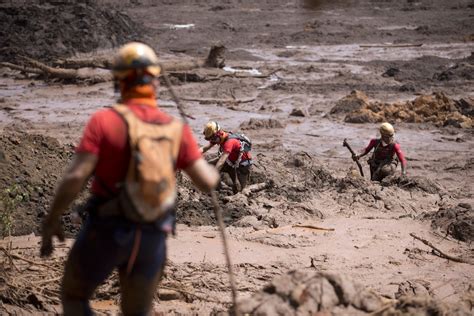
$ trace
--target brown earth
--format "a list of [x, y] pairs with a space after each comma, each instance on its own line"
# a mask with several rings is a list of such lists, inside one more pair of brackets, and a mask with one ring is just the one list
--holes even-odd
[[402, 122], [415, 123], [429, 122], [439, 126], [451, 126], [469, 129], [473, 128], [474, 108], [474, 99], [470, 98], [467, 99], [453, 100], [442, 93], [434, 93], [431, 95], [422, 95], [417, 97], [412, 101], [401, 102], [390, 104], [377, 101], [373, 102], [369, 101], [367, 95], [359, 91], [352, 91], [351, 94], [339, 100], [331, 110], [331, 114], [350, 112], [345, 116], [344, 121], [351, 123], [376, 123], [387, 122], [398, 123]]
[[[197, 118], [189, 122], [202, 146], [201, 129], [207, 120], [216, 120], [228, 130], [242, 130], [252, 139], [255, 161], [249, 190], [234, 196], [225, 184], [218, 194], [224, 213], [242, 310], [271, 315], [318, 312], [322, 315], [419, 315], [440, 314], [467, 315], [473, 311], [473, 157], [472, 100], [474, 96], [473, 83], [472, 2], [460, 0], [447, 2], [439, 0], [393, 1], [362, 0], [332, 1], [152, 1], [141, 0], [132, 5], [96, 7], [92, 4], [25, 5], [13, 8], [4, 4], [0, 10], [2, 61], [13, 62], [23, 54], [49, 63], [59, 57], [109, 55], [111, 48], [131, 39], [142, 39], [155, 48], [162, 59], [205, 57], [213, 43], [220, 42], [227, 47], [225, 75], [215, 75], [204, 69], [182, 73], [172, 80], [189, 113]], [[54, 81], [0, 68], [0, 151], [2, 234], [27, 235], [2, 239], [0, 246], [8, 249], [0, 255], [0, 310], [4, 313], [35, 313], [60, 311], [58, 289], [64, 260], [72, 240], [57, 248], [54, 258], [38, 259], [39, 224], [49, 205], [56, 184], [71, 157], [89, 115], [117, 99], [109, 82], [86, 86]], [[169, 239], [169, 260], [154, 309], [165, 314], [213, 314], [229, 312], [230, 292], [224, 257], [210, 198], [195, 191], [186, 176], [179, 184], [178, 237]], [[362, 108], [395, 123], [396, 137], [408, 158], [408, 177], [396, 176], [375, 184], [361, 177], [341, 141], [345, 138], [358, 151], [376, 135], [377, 123], [352, 124], [343, 117]], [[117, 280], [113, 275], [94, 296], [93, 307], [101, 313], [116, 313], [119, 296]], [[70, 209], [63, 222], [71, 237], [77, 230], [69, 216], [88, 198], [85, 191]], [[168, 91], [162, 87], [158, 101], [166, 111], [178, 115]], [[466, 263], [448, 260], [409, 234], [428, 240], [443, 252]], [[407, 120], [395, 115], [402, 109], [420, 119]], [[430, 109], [429, 116], [419, 111], [422, 107]]]

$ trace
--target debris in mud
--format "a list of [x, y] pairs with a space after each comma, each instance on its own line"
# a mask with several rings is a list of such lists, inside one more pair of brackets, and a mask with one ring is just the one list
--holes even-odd
[[[27, 311], [29, 315], [42, 313], [55, 314], [60, 313], [60, 287], [66, 255], [65, 247], [57, 247], [51, 259], [40, 259], [38, 245], [39, 241], [38, 237], [30, 236], [11, 237], [9, 240], [0, 240], [0, 314], [8, 314], [8, 308], [12, 306], [18, 307], [23, 311], [18, 313], [22, 315]], [[92, 298], [119, 301], [119, 290], [118, 273], [114, 272], [98, 289]], [[5, 246], [9, 243], [9, 247]]]
[[395, 298], [399, 299], [400, 298], [406, 296], [412, 297], [415, 296], [425, 296], [430, 297], [429, 288], [430, 283], [422, 280], [409, 280], [403, 282], [399, 284], [399, 287], [397, 293], [395, 293]]
[[393, 176], [382, 179], [381, 184], [383, 186], [398, 186], [398, 187], [408, 191], [416, 190], [416, 189], [432, 194], [437, 194], [443, 192], [443, 190], [438, 184], [431, 180], [421, 176], [406, 177], [406, 176]]
[[457, 239], [466, 242], [474, 242], [474, 212], [471, 205], [466, 203], [461, 203], [456, 206], [449, 208], [442, 208], [433, 214], [427, 216], [432, 219], [431, 226], [435, 229], [439, 229]]
[[286, 125], [279, 120], [268, 118], [270, 119], [259, 119], [251, 118], [251, 119], [247, 121], [240, 124], [240, 129], [245, 130], [250, 130], [267, 129], [280, 128], [284, 128], [285, 126]]
[[434, 93], [431, 95], [421, 95], [412, 101], [400, 102], [391, 104], [378, 101], [369, 102], [368, 97], [362, 92], [354, 90], [351, 94], [338, 101], [331, 111], [332, 114], [341, 113], [348, 113], [344, 119], [345, 122], [354, 123], [374, 123], [387, 121], [394, 122], [422, 123], [427, 122], [432, 123], [438, 126], [451, 126], [468, 129], [473, 127], [472, 102], [471, 98], [462, 99], [458, 101], [452, 100], [443, 93]]
[[295, 108], [290, 112], [290, 116], [302, 117], [306, 117], [310, 115], [309, 114], [307, 110], [302, 108]]
[[467, 316], [472, 314], [467, 307], [459, 304], [454, 305], [446, 304], [439, 300], [427, 297], [405, 297], [407, 296], [401, 298], [394, 304], [378, 315], [385, 316], [408, 315], [426, 316], [437, 315]]
[[134, 22], [124, 13], [95, 5], [83, 3], [72, 2], [60, 6], [42, 5], [24, 5], [20, 7], [6, 7], [0, 8], [0, 38], [2, 38], [2, 53], [0, 61], [13, 61], [21, 55], [44, 60], [50, 60], [60, 56], [68, 56], [81, 52], [88, 52], [99, 49], [116, 47], [128, 41], [140, 39], [144, 32], [142, 27]]

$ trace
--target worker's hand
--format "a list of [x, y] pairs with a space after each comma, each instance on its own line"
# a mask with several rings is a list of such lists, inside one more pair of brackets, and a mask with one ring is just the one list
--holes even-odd
[[405, 177], [407, 175], [406, 170], [402, 170], [402, 176]]
[[42, 229], [42, 238], [40, 252], [40, 257], [49, 257], [52, 253], [54, 249], [53, 242], [52, 240], [55, 235], [60, 241], [64, 241], [64, 232], [61, 224], [59, 219], [52, 219], [47, 216], [43, 222]]
[[356, 154], [352, 155], [352, 159], [355, 161], [359, 160], [360, 156], [358, 155], [354, 155]]

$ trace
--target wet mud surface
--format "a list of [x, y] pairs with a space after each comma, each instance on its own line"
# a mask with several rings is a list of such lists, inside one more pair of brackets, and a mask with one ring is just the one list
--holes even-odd
[[[22, 8], [1, 7], [3, 62], [15, 62], [20, 52], [46, 62], [80, 53], [102, 54], [126, 40], [140, 38], [154, 47], [162, 59], [204, 57], [216, 41], [226, 45], [226, 67], [217, 74], [205, 69], [184, 71], [172, 77], [176, 92], [185, 100], [186, 110], [197, 118], [189, 123], [202, 146], [201, 127], [209, 120], [216, 120], [228, 130], [243, 130], [252, 140], [255, 160], [248, 190], [233, 196], [227, 178], [218, 194], [224, 213], [242, 310], [265, 315], [319, 312], [323, 315], [430, 315], [431, 311], [452, 315], [472, 314], [473, 236], [473, 112], [472, 3], [468, 1], [310, 1], [234, 2], [181, 0], [139, 4], [97, 8], [87, 5], [47, 5]], [[72, 239], [58, 247], [54, 257], [46, 261], [38, 257], [38, 235], [42, 216], [46, 213], [57, 182], [70, 161], [88, 116], [101, 107], [112, 105], [117, 97], [110, 82], [93, 85], [52, 80], [1, 67], [0, 72], [0, 182], [2, 214], [2, 245], [0, 277], [0, 311], [43, 313], [59, 311], [59, 282], [63, 263]], [[168, 240], [169, 262], [153, 309], [168, 314], [205, 314], [228, 313], [232, 299], [218, 230], [210, 198], [197, 192], [185, 176], [179, 178], [178, 235]], [[358, 152], [376, 135], [380, 118], [394, 122], [396, 137], [408, 159], [408, 177], [396, 175], [377, 184], [361, 177], [342, 141], [345, 137]], [[93, 307], [100, 313], [110, 314], [118, 311], [119, 287], [113, 275], [94, 296]], [[85, 190], [62, 219], [70, 238], [77, 232], [70, 215], [88, 198]], [[158, 101], [165, 111], [178, 115], [169, 92], [162, 86]], [[464, 263], [446, 259], [409, 234], [414, 234]], [[52, 22], [61, 26], [57, 31], [45, 32]], [[365, 173], [369, 172], [367, 163], [361, 160]], [[25, 32], [33, 32], [36, 38], [25, 37]], [[24, 18], [33, 11], [35, 18]]]

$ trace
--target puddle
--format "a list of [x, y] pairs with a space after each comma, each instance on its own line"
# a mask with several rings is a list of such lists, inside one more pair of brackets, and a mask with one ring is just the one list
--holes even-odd
[[408, 30], [414, 30], [418, 28], [420, 26], [404, 25], [390, 25], [392, 26], [388, 26], [378, 27], [377, 30], [399, 30], [403, 29]]
[[195, 24], [164, 24], [165, 27], [169, 29], [175, 30], [182, 29], [191, 29], [195, 27]]
[[251, 69], [235, 68], [228, 66], [226, 66], [222, 69], [225, 71], [233, 73], [241, 72], [248, 73], [252, 75], [261, 75], [262, 73], [258, 70], [254, 68]]

